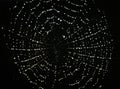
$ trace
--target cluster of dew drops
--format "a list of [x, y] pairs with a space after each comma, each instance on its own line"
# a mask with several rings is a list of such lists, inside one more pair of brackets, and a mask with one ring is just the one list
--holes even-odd
[[95, 7], [93, 0], [17, 0], [15, 1], [11, 1], [10, 13], [11, 17], [10, 26], [8, 31], [8, 35], [6, 35], [10, 41], [6, 43], [8, 47], [12, 54], [11, 58], [18, 67], [20, 73], [26, 76], [27, 80], [31, 83], [36, 86], [40, 89], [47, 89], [48, 86], [51, 89], [64, 89], [71, 88], [75, 87], [75, 89], [91, 89], [96, 87], [96, 89], [101, 87], [102, 82], [108, 70], [109, 62], [111, 61], [112, 49], [112, 44], [111, 46], [112, 41], [111, 36], [108, 30], [108, 26], [105, 15], [102, 11]]

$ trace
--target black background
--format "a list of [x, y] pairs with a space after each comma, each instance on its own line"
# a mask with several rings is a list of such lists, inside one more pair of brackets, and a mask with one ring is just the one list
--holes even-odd
[[[119, 82], [120, 84], [120, 77], [119, 79], [120, 73], [119, 74], [120, 70], [119, 62], [120, 58], [120, 40], [119, 18], [119, 2], [116, 2], [119, 0], [112, 1], [114, 0], [95, 0], [96, 4], [96, 6], [105, 11], [106, 16], [109, 24], [111, 33], [114, 39], [114, 45], [112, 65], [113, 65], [112, 69], [108, 76], [109, 77], [106, 77], [105, 83], [103, 89], [120, 89]], [[9, 89], [7, 88], [16, 89], [31, 89], [30, 87], [31, 85], [27, 82], [26, 82], [24, 77], [19, 74], [17, 70], [15, 65], [12, 63], [8, 61], [9, 56], [9, 52], [6, 48], [4, 44], [4, 39], [2, 38], [3, 34], [3, 32], [0, 28], [0, 83], [0, 89]], [[9, 28], [7, 28], [9, 24], [9, 10], [8, 12], [9, 2], [12, 0], [0, 0], [0, 27], [3, 26], [7, 29]]]

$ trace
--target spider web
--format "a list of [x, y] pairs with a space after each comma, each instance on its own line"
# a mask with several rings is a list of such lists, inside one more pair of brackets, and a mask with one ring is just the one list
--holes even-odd
[[9, 35], [8, 36], [9, 42], [6, 43], [9, 49], [12, 53], [12, 58], [19, 69], [19, 72], [26, 76], [29, 82], [33, 84], [39, 88], [37, 89], [45, 89], [49, 87], [49, 89], [88, 89], [98, 89], [102, 87], [102, 82], [108, 70], [109, 64], [111, 60], [112, 51], [112, 47], [111, 43], [113, 41], [109, 32], [107, 23], [106, 18], [103, 12], [96, 8], [92, 0], [26, 0], [22, 1], [18, 0], [10, 3], [14, 3], [10, 8], [11, 15], [10, 30], [8, 31]]

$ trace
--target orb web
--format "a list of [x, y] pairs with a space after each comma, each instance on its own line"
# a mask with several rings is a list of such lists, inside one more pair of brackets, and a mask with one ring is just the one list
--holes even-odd
[[10, 8], [11, 16], [10, 29], [8, 32], [8, 36], [9, 42], [7, 42], [8, 49], [10, 50], [12, 54], [11, 56], [15, 63], [18, 67], [20, 73], [26, 76], [27, 80], [31, 83], [38, 87], [38, 89], [48, 89], [46, 88], [53, 89], [88, 89], [93, 88], [97, 89], [101, 88], [103, 80], [108, 70], [109, 64], [111, 60], [112, 50], [112, 39], [110, 34], [108, 30], [108, 27], [106, 19], [105, 14], [97, 8], [95, 6], [92, 0], [26, 0], [22, 1], [18, 0], [17, 1], [13, 1], [10, 3], [14, 3]]

